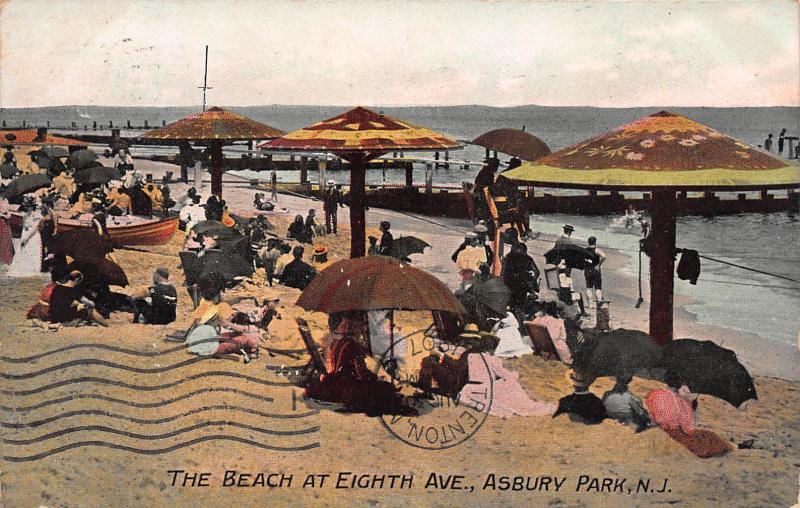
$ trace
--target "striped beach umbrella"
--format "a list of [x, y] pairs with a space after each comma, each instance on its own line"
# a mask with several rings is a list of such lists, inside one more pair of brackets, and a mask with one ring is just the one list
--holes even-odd
[[458, 143], [437, 132], [360, 107], [356, 107], [339, 115], [303, 128], [259, 145], [259, 147], [276, 150], [332, 153], [350, 162], [351, 174], [351, 202], [350, 213], [352, 237], [351, 242], [351, 257], [360, 257], [365, 255], [365, 173], [367, 161], [391, 151], [430, 151], [462, 148]]
[[661, 343], [671, 340], [673, 327], [674, 257], [676, 241], [676, 191], [735, 191], [800, 188], [800, 166], [777, 158], [764, 151], [741, 142], [688, 118], [664, 110], [625, 125], [504, 173], [506, 177], [521, 184], [561, 188], [624, 191], [646, 191], [652, 193], [651, 209], [653, 250], [651, 260], [651, 278], [650, 335]]
[[212, 107], [206, 110], [192, 114], [186, 117], [143, 135], [142, 139], [158, 140], [203, 142], [208, 144], [211, 164], [212, 193], [221, 197], [222, 191], [222, 146], [238, 141], [271, 139], [282, 135], [283, 131], [232, 112], [218, 107]]

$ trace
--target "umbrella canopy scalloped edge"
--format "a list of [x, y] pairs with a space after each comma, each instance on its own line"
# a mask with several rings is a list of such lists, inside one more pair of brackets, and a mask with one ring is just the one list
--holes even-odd
[[723, 190], [756, 190], [774, 188], [800, 188], [800, 165], [789, 164], [781, 168], [766, 170], [739, 170], [724, 168], [670, 171], [644, 171], [617, 168], [601, 169], [568, 169], [536, 164], [524, 164], [518, 168], [505, 172], [503, 176], [523, 184], [560, 188], [620, 190], [638, 190], [647, 191], [657, 187], [691, 191]]

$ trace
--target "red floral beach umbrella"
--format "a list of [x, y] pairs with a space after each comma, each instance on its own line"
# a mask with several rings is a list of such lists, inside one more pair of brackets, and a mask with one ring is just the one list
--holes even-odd
[[212, 193], [221, 196], [222, 192], [222, 146], [236, 141], [272, 139], [283, 134], [280, 130], [218, 107], [212, 107], [204, 111], [194, 113], [182, 119], [145, 134], [140, 138], [145, 139], [180, 141], [196, 141], [208, 143], [211, 162]]
[[551, 150], [541, 139], [523, 130], [508, 128], [501, 128], [484, 133], [473, 140], [472, 144], [487, 148], [487, 158], [489, 150], [498, 151], [528, 161], [533, 161], [550, 154]]
[[504, 173], [506, 177], [523, 184], [562, 188], [651, 192], [652, 232], [650, 334], [659, 344], [671, 340], [673, 331], [674, 257], [676, 242], [676, 191], [728, 191], [800, 188], [800, 166], [784, 161], [685, 117], [664, 110], [620, 127]]
[[260, 144], [259, 147], [278, 150], [333, 153], [351, 163], [351, 202], [350, 213], [352, 237], [351, 244], [351, 257], [360, 257], [365, 255], [365, 169], [368, 161], [390, 151], [431, 151], [461, 148], [457, 142], [429, 129], [374, 112], [362, 107], [357, 107], [344, 113], [303, 128], [276, 139]]

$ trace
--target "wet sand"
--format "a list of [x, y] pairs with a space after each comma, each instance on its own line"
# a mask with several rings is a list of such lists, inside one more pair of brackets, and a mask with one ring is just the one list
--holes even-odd
[[[703, 395], [698, 412], [699, 423], [736, 443], [755, 438], [754, 450], [738, 450], [723, 458], [697, 459], [656, 428], [638, 434], [610, 420], [593, 427], [571, 422], [566, 416], [500, 419], [493, 417], [467, 442], [442, 452], [416, 449], [390, 435], [376, 418], [338, 412], [299, 400], [300, 390], [287, 385], [279, 370], [306, 363], [294, 317], [307, 318], [316, 339], [323, 335], [327, 316], [294, 307], [299, 290], [251, 285], [226, 295], [279, 296], [282, 319], [271, 324], [273, 356], [265, 353], [245, 366], [239, 358], [201, 360], [178, 349], [176, 343], [164, 341], [165, 334], [184, 325], [191, 308], [185, 292], [179, 289], [179, 321], [169, 326], [132, 325], [129, 314], [115, 313], [110, 328], [86, 327], [47, 331], [24, 322], [24, 310], [33, 302], [45, 279], [12, 280], [1, 276], [0, 351], [4, 358], [28, 357], [79, 344], [105, 344], [151, 355], [144, 356], [94, 347], [72, 349], [20, 363], [2, 362], [3, 457], [26, 458], [83, 442], [113, 443], [72, 448], [28, 462], [2, 461], [2, 506], [251, 506], [269, 504], [404, 506], [412, 503], [427, 506], [475, 505], [632, 506], [671, 504], [691, 506], [791, 506], [797, 495], [800, 390], [795, 377], [756, 376], [759, 401], [748, 401], [740, 411], [719, 400]], [[417, 264], [453, 283], [449, 255], [460, 240], [458, 234], [389, 212], [370, 210], [370, 226], [389, 216], [398, 234], [416, 234], [435, 246], [426, 256], [414, 256]], [[754, 372], [797, 361], [780, 353], [748, 351], [749, 335], [693, 323], [691, 314], [676, 310], [676, 335], [712, 339], [734, 349]], [[550, 403], [571, 392], [564, 365], [529, 356], [507, 362], [532, 397]], [[174, 237], [170, 245], [115, 252], [133, 285], [146, 285], [155, 266], [168, 266], [178, 286], [182, 280], [177, 255], [181, 239]], [[635, 288], [625, 277], [608, 276], [613, 325], [646, 329], [647, 304], [634, 310]], [[566, 477], [559, 492], [503, 492], [482, 488], [490, 475]], [[414, 475], [411, 489], [335, 489], [338, 473]], [[292, 474], [292, 485], [279, 488], [221, 486], [226, 470]], [[623, 478], [634, 493], [575, 491], [581, 476]], [[288, 210], [268, 214], [276, 228], [284, 228], [296, 213], [321, 204], [283, 195], [278, 202]], [[474, 491], [424, 488], [431, 472], [463, 476]], [[211, 473], [208, 487], [172, 487], [170, 470]], [[347, 213], [340, 211], [341, 235], [321, 239], [339, 258], [348, 254]], [[233, 210], [249, 207], [254, 190], [228, 187], [225, 196]], [[323, 488], [301, 487], [308, 474], [331, 474]], [[405, 314], [399, 323], [404, 330], [425, 326], [424, 316]], [[641, 397], [660, 383], [636, 379], [631, 388]], [[656, 491], [669, 479], [664, 492], [634, 492], [638, 481], [647, 477]], [[611, 387], [612, 379], [599, 379], [591, 388], [598, 396]], [[530, 242], [531, 251], [538, 254], [549, 248], [547, 242]], [[232, 436], [252, 443], [218, 439], [199, 442], [210, 436]], [[608, 268], [625, 260], [613, 254]]]

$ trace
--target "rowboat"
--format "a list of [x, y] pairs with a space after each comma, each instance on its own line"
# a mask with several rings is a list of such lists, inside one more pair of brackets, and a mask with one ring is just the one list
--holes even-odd
[[[107, 228], [112, 242], [115, 246], [154, 245], [162, 245], [168, 243], [178, 229], [179, 220], [177, 216], [162, 218], [156, 217], [150, 218], [134, 216], [112, 216], [107, 218]], [[81, 228], [92, 228], [91, 219], [86, 220], [58, 217], [57, 228], [58, 232]], [[13, 230], [19, 231], [22, 227], [23, 217], [17, 212], [13, 212], [10, 224]]]
[[[107, 227], [112, 243], [116, 246], [151, 245], [162, 245], [168, 243], [178, 229], [179, 220], [177, 216], [164, 218], [150, 218], [121, 216], [123, 217], [108, 217]], [[91, 222], [83, 221], [76, 219], [58, 219], [57, 231], [65, 231], [78, 228], [91, 227]]]

